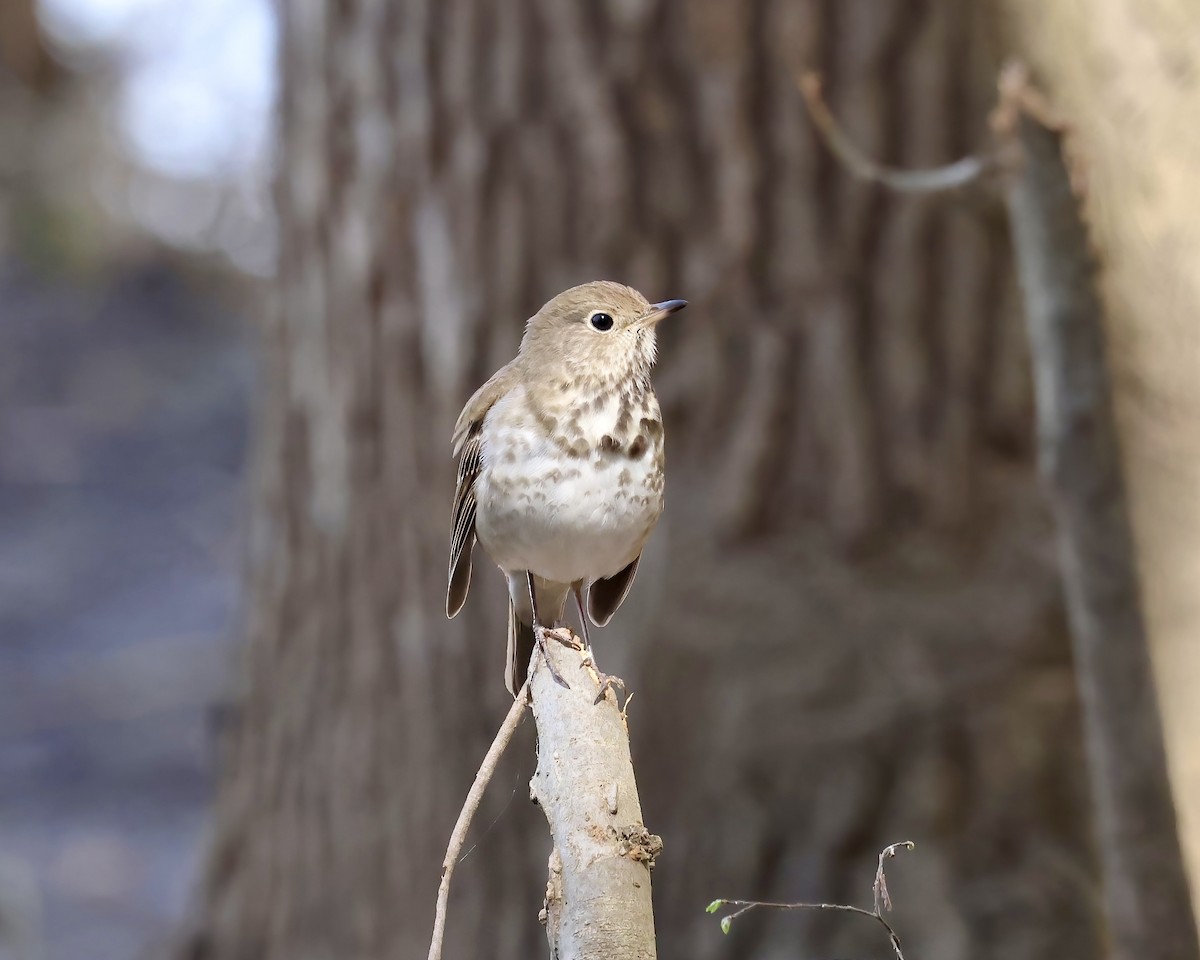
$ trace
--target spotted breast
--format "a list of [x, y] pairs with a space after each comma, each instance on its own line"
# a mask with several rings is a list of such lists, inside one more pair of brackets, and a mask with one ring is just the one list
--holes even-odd
[[537, 402], [525, 386], [518, 386], [493, 406], [483, 424], [482, 464], [475, 488], [477, 502], [476, 529], [479, 540], [500, 568], [526, 570], [546, 580], [566, 583], [612, 576], [637, 557], [664, 508], [663, 433], [658, 402], [649, 388], [634, 395], [601, 389], [588, 396], [571, 391], [571, 402]]

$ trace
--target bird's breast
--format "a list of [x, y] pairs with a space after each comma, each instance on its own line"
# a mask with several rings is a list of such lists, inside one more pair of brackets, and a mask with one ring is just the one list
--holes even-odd
[[527, 569], [549, 580], [567, 582], [613, 575], [637, 556], [663, 509], [663, 435], [656, 402], [633, 408], [621, 404], [619, 395], [614, 402], [587, 400], [548, 415], [512, 398], [497, 404], [485, 419], [482, 469], [476, 483], [476, 530], [481, 543], [498, 565], [507, 570]]

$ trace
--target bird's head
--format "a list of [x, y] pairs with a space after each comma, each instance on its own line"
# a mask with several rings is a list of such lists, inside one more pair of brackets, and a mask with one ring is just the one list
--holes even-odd
[[686, 300], [670, 300], [652, 304], [634, 288], [610, 281], [592, 281], [566, 290], [547, 302], [528, 322], [520, 353], [535, 371], [599, 383], [612, 383], [630, 377], [645, 381], [656, 358], [656, 326], [664, 318], [686, 306]]

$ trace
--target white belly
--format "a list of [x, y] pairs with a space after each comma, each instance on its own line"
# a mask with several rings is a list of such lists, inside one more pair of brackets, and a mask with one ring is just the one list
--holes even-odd
[[475, 486], [477, 506], [476, 530], [480, 543], [499, 566], [508, 571], [527, 570], [544, 579], [566, 583], [612, 576], [638, 556], [663, 507], [663, 499], [655, 449], [636, 459], [620, 455], [571, 456], [527, 425], [504, 426], [493, 423], [486, 429], [483, 465]]

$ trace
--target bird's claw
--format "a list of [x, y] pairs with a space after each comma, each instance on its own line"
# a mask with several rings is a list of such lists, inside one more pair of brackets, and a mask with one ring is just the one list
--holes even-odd
[[619, 677], [597, 672], [597, 678], [599, 685], [599, 690], [593, 702], [594, 705], [598, 705], [605, 697], [608, 690], [612, 689], [616, 697], [616, 688], [619, 687], [622, 693], [627, 693], [625, 682]]
[[571, 689], [568, 683], [554, 665], [547, 654], [546, 645], [547, 637], [581, 654], [580, 669], [590, 669], [594, 672], [599, 686], [599, 690], [593, 702], [595, 706], [603, 701], [608, 690], [613, 689], [615, 697], [617, 687], [624, 695], [627, 691], [625, 683], [621, 678], [602, 673], [596, 670], [591, 648], [567, 628], [549, 628], [539, 625], [534, 626], [535, 639], [541, 654], [554, 681], [565, 689]]
[[568, 628], [548, 628], [544, 631], [546, 636], [571, 649], [577, 652], [582, 652], [586, 649], [584, 645]]
[[570, 686], [555, 666], [549, 656], [546, 648], [545, 639], [547, 634], [560, 642], [564, 642], [556, 631], [549, 630], [539, 624], [535, 624], [534, 629], [535, 640], [542, 657], [553, 680], [564, 689], [571, 690]]

